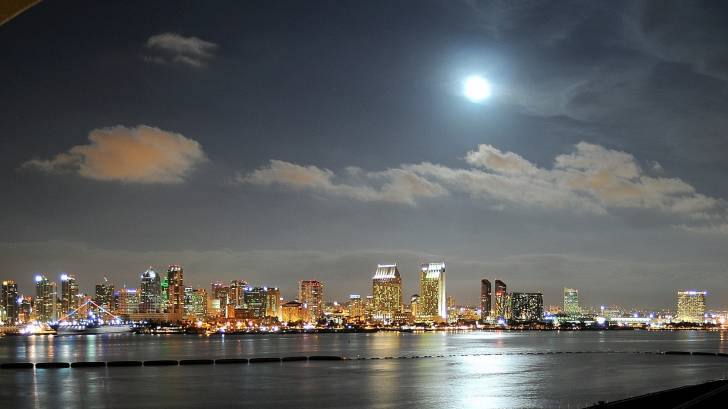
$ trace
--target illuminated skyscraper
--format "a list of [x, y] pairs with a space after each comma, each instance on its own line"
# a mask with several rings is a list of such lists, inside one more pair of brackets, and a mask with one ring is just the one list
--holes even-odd
[[570, 288], [564, 288], [564, 298], [563, 305], [564, 313], [572, 317], [581, 315], [581, 310], [579, 304], [579, 290]]
[[310, 322], [316, 321], [323, 317], [324, 295], [324, 285], [322, 282], [315, 280], [301, 280], [299, 283], [299, 302], [303, 303], [308, 315], [307, 320]]
[[507, 299], [507, 289], [506, 285], [503, 281], [499, 280], [495, 280], [495, 309], [496, 317], [501, 318], [508, 318], [508, 310], [511, 308]]
[[61, 315], [64, 316], [77, 308], [79, 304], [79, 300], [78, 296], [79, 288], [75, 275], [71, 274], [62, 273], [60, 277], [61, 281]]
[[707, 291], [686, 290], [684, 291], [678, 291], [677, 314], [676, 320], [679, 322], [683, 322], [700, 324], [704, 323], [706, 307], [706, 299]]
[[5, 321], [10, 324], [14, 324], [18, 322], [19, 316], [19, 296], [16, 282], [12, 280], [6, 280], [2, 282], [2, 289], [0, 295], [0, 306], [2, 306], [5, 312]]
[[246, 286], [244, 293], [244, 307], [251, 318], [258, 319], [264, 318], [266, 313], [266, 290], [262, 287], [256, 287]]
[[515, 292], [510, 295], [511, 301], [511, 319], [519, 321], [539, 321], [543, 319], [543, 297], [542, 293], [521, 293]]
[[181, 321], [184, 314], [184, 289], [183, 270], [181, 266], [177, 265], [170, 265], [167, 272], [168, 286], [167, 292], [168, 294], [168, 311], [170, 320], [175, 321]]
[[447, 315], [446, 293], [445, 276], [445, 263], [426, 263], [421, 265], [420, 280], [420, 289], [418, 305], [418, 321], [431, 322], [438, 320], [447, 321]]
[[393, 321], [396, 314], [400, 312], [402, 308], [402, 281], [396, 264], [379, 264], [373, 278], [373, 319], [381, 321], [385, 323], [389, 323]]
[[207, 313], [208, 295], [206, 290], [202, 288], [194, 289], [190, 287], [185, 287], [185, 315], [187, 319], [196, 320], [205, 320]]
[[219, 309], [224, 312], [226, 309], [228, 298], [229, 287], [222, 282], [216, 281], [211, 284], [211, 293], [210, 295], [213, 300], [219, 300]]
[[410, 318], [412, 322], [416, 322], [418, 315], [419, 317], [419, 298], [420, 298], [418, 294], [413, 294], [410, 298]]
[[57, 320], [57, 284], [49, 281], [46, 276], [39, 274], [35, 276], [36, 290], [35, 306], [36, 312], [36, 318], [41, 322], [49, 322]]
[[491, 311], [491, 298], [492, 289], [490, 281], [487, 279], [482, 279], [481, 282], [480, 304], [481, 310], [481, 320], [485, 321], [490, 315]]
[[276, 287], [264, 287], [265, 301], [265, 318], [276, 318], [281, 321], [281, 298], [280, 289]]
[[140, 300], [138, 294], [137, 289], [131, 288], [127, 288], [124, 286], [123, 288], [119, 289], [116, 295], [117, 301], [117, 313], [123, 315], [135, 314], [139, 312], [139, 308]]
[[351, 294], [349, 298], [349, 321], [365, 321], [365, 314], [364, 303], [360, 295], [356, 294]]
[[243, 308], [244, 304], [244, 297], [245, 289], [247, 286], [247, 282], [240, 280], [231, 280], [227, 296], [227, 305], [231, 305], [235, 308]]
[[160, 277], [151, 267], [141, 274], [140, 298], [139, 313], [160, 313], [164, 311], [162, 290]]
[[113, 311], [114, 307], [114, 285], [110, 283], [106, 277], [104, 277], [104, 282], [100, 284], [96, 284], [95, 291], [94, 302], [102, 307], [108, 311]]

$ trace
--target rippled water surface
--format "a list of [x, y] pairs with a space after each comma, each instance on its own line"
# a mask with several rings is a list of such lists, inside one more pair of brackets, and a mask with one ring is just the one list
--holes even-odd
[[676, 332], [611, 331], [607, 332], [502, 332], [257, 335], [241, 336], [135, 335], [6, 337], [0, 338], [0, 362], [93, 361], [254, 357], [310, 355], [340, 355], [348, 358], [389, 357], [394, 359], [296, 362], [201, 366], [0, 370], [0, 400], [4, 407], [219, 407], [240, 406], [254, 408], [292, 407], [301, 408], [386, 408], [581, 407], [600, 400], [613, 400], [677, 386], [726, 377], [728, 373], [728, 357], [666, 355], [635, 353], [673, 350], [728, 352], [728, 334], [721, 332]]

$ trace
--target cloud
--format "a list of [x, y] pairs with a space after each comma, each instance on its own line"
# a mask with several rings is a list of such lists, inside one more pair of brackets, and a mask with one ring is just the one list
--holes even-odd
[[[698, 193], [693, 186], [680, 179], [656, 176], [643, 169], [633, 155], [586, 142], [576, 144], [572, 152], [555, 156], [552, 168], [542, 168], [513, 152], [503, 152], [491, 145], [479, 145], [477, 149], [466, 153], [465, 161], [470, 167], [458, 168], [425, 162], [417, 164], [405, 164], [383, 171], [375, 172], [349, 167], [341, 176], [330, 170], [272, 159], [269, 165], [238, 176], [239, 183], [267, 186], [272, 185], [365, 201], [379, 201], [406, 204], [414, 204], [423, 199], [459, 194], [489, 202], [494, 206], [513, 205], [530, 208], [567, 209], [596, 214], [608, 214], [610, 209], [648, 209], [697, 221], [719, 222], [725, 220], [726, 206], [725, 201]], [[653, 162], [646, 162], [648, 170], [654, 168]]]
[[167, 33], [155, 34], [148, 38], [145, 47], [154, 54], [142, 57], [147, 61], [158, 63], [172, 63], [185, 65], [196, 68], [204, 67], [213, 57], [215, 52], [219, 46], [214, 43], [206, 41], [196, 37], [185, 37], [175, 33]]
[[89, 135], [90, 144], [74, 146], [67, 152], [61, 153], [49, 160], [34, 159], [24, 163], [22, 167], [48, 172], [73, 172], [85, 178], [103, 181], [117, 181], [129, 183], [181, 183], [195, 167], [207, 159], [199, 143], [180, 134], [166, 131], [150, 126], [141, 125], [135, 128], [120, 126], [92, 130]]

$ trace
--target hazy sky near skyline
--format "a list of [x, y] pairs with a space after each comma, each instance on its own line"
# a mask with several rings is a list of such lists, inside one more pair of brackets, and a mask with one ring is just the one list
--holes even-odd
[[[563, 286], [580, 288], [584, 304], [674, 306], [677, 288], [706, 288], [712, 307], [728, 307], [728, 194], [726, 156], [728, 149], [728, 7], [721, 2], [656, 1], [600, 2], [444, 2], [220, 2], [211, 7], [198, 2], [119, 3], [50, 1], [41, 3], [0, 28], [0, 74], [7, 79], [0, 90], [0, 278], [15, 278], [25, 292], [32, 293], [32, 273], [74, 271], [87, 292], [104, 275], [120, 285], [138, 286], [139, 273], [150, 264], [160, 271], [173, 262], [184, 265], [186, 283], [208, 287], [210, 281], [238, 279], [282, 288], [284, 296], [292, 299], [299, 278], [325, 280], [328, 298], [342, 300], [350, 293], [369, 294], [376, 263], [399, 263], [407, 295], [417, 292], [419, 262], [446, 261], [448, 290], [461, 303], [476, 303], [479, 278], [502, 278], [512, 290], [544, 291], [546, 304], [559, 303]], [[493, 97], [477, 105], [462, 96], [463, 80], [477, 73], [492, 82]]]

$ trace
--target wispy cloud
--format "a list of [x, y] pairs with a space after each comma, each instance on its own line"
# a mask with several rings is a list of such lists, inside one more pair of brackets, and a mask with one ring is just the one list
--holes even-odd
[[25, 162], [22, 167], [48, 172], [68, 172], [75, 173], [85, 178], [104, 181], [116, 181], [132, 183], [181, 183], [196, 166], [207, 159], [199, 143], [180, 134], [166, 131], [150, 126], [141, 125], [135, 128], [120, 126], [92, 130], [89, 135], [89, 144], [75, 146], [49, 160], [35, 159]]
[[491, 145], [479, 145], [477, 149], [466, 153], [465, 162], [470, 166], [457, 168], [426, 162], [416, 164], [405, 164], [382, 171], [368, 171], [357, 168], [348, 168], [338, 174], [331, 170], [271, 159], [269, 165], [238, 176], [239, 183], [268, 186], [272, 185], [365, 201], [379, 201], [414, 205], [421, 199], [463, 194], [475, 199], [491, 202], [494, 206], [511, 205], [534, 208], [569, 209], [596, 214], [608, 214], [610, 209], [648, 209], [688, 219], [693, 223], [721, 224], [725, 222], [726, 204], [723, 200], [699, 194], [693, 186], [678, 178], [660, 177], [650, 161], [646, 171], [632, 154], [582, 142], [574, 146], [573, 152], [558, 155], [550, 168], [540, 167], [515, 153], [502, 151]]
[[145, 46], [149, 52], [142, 57], [147, 61], [158, 63], [171, 63], [184, 65], [196, 68], [203, 68], [214, 56], [215, 51], [220, 47], [216, 44], [196, 37], [187, 37], [174, 33], [168, 33], [155, 34], [148, 38]]

